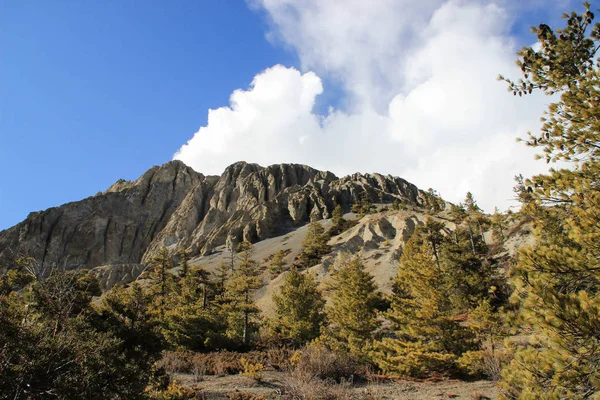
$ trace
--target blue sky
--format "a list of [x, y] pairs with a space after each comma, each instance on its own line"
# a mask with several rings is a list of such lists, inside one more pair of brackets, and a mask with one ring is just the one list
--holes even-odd
[[187, 1], [176, 2], [158, 1], [8, 1], [0, 2], [0, 170], [0, 229], [21, 221], [29, 212], [80, 199], [105, 189], [119, 178], [134, 179], [151, 166], [169, 161], [174, 153], [206, 120], [206, 110], [226, 104], [231, 90], [248, 85], [255, 73], [275, 63], [294, 64], [294, 56], [275, 48], [264, 39], [264, 28], [259, 14], [250, 11], [242, 1], [207, 2]]
[[[417, 185], [424, 187], [438, 183], [427, 172], [392, 159], [389, 163], [351, 162], [357, 158], [350, 148], [345, 163], [329, 162], [327, 143], [344, 142], [348, 127], [361, 126], [366, 130], [355, 134], [387, 147], [386, 139], [368, 135], [388, 128], [376, 121], [386, 118], [392, 99], [411, 99], [410, 92], [431, 77], [397, 79], [386, 72], [402, 61], [399, 56], [383, 64], [373, 80], [360, 80], [369, 73], [356, 59], [369, 56], [373, 43], [353, 51], [359, 45], [335, 34], [351, 24], [350, 32], [360, 32], [374, 22], [366, 19], [356, 28], [353, 20], [332, 18], [326, 13], [341, 13], [335, 9], [300, 9], [297, 5], [281, 7], [273, 0], [255, 1], [252, 8], [242, 1], [28, 1], [6, 0], [0, 3], [0, 204], [0, 230], [12, 226], [26, 217], [28, 213], [83, 198], [104, 190], [119, 178], [135, 179], [153, 165], [165, 163], [202, 127], [200, 136], [179, 157], [201, 172], [216, 173], [231, 161], [243, 158], [263, 163], [291, 161], [307, 163], [339, 173], [373, 170], [411, 177]], [[525, 9], [506, 1], [499, 3], [507, 16], [504, 25], [493, 31], [482, 31], [481, 36], [506, 38], [504, 53], [515, 50], [507, 43], [512, 40], [517, 47], [532, 40], [527, 28], [560, 13], [540, 3]], [[264, 156], [248, 146], [218, 155], [201, 143], [204, 137], [219, 141], [223, 133], [220, 127], [244, 114], [249, 103], [259, 122], [232, 134], [229, 140], [237, 143], [272, 130], [290, 132], [284, 141], [267, 139], [279, 146], [267, 149]], [[447, 19], [468, 17], [462, 3], [431, 0]], [[271, 107], [261, 94], [268, 83], [283, 88], [281, 93], [268, 92], [268, 100], [292, 110], [287, 120], [277, 120], [287, 109], [270, 116]], [[208, 125], [207, 111], [229, 106], [220, 117]], [[427, 45], [427, 39], [397, 41], [412, 49]], [[247, 91], [239, 95], [240, 104], [230, 107], [231, 92], [240, 88]], [[312, 141], [319, 145], [293, 154], [286, 151]], [[315, 18], [338, 23], [325, 28], [310, 23], [315, 12]], [[414, 10], [428, 22], [433, 11]], [[397, 144], [404, 149], [411, 147], [406, 135]], [[465, 187], [484, 178], [476, 177], [461, 183]], [[432, 135], [448, 135], [438, 127], [433, 128]], [[386, 31], [367, 40], [390, 37]], [[306, 103], [290, 103], [297, 97], [306, 98]], [[276, 98], [298, 90], [298, 96]], [[263, 71], [281, 63], [281, 69]]]

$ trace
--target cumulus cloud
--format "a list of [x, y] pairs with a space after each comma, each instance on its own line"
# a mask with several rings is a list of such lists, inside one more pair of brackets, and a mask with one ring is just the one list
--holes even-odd
[[[239, 160], [262, 163], [300, 162], [341, 175], [358, 171], [388, 173], [404, 177], [422, 188], [433, 187], [449, 200], [459, 202], [470, 189], [486, 210], [508, 206], [512, 197], [513, 175], [520, 173], [530, 175], [546, 167], [534, 161], [532, 151], [514, 140], [539, 127], [539, 118], [550, 99], [536, 94], [525, 99], [513, 98], [496, 79], [498, 74], [519, 76], [514, 61], [517, 48], [510, 31], [513, 15], [502, 1], [423, 0], [329, 1], [255, 0], [251, 5], [266, 10], [271, 22], [269, 37], [275, 45], [283, 45], [297, 52], [301, 61], [299, 68], [278, 65], [258, 73], [248, 89], [234, 91], [229, 105], [209, 112], [208, 122], [174, 155], [199, 171], [218, 174], [228, 165]], [[340, 86], [344, 94], [339, 109], [331, 108], [323, 115], [318, 115], [313, 108], [324, 88], [323, 80]]]
[[208, 124], [200, 129], [187, 144], [183, 145], [174, 157], [182, 160], [199, 171], [211, 174], [220, 174], [227, 165], [240, 160], [254, 161], [266, 164], [303, 161], [302, 152], [298, 150], [306, 146], [306, 142], [310, 135], [320, 129], [320, 117], [312, 113], [316, 96], [323, 92], [322, 80], [312, 72], [301, 74], [298, 70], [277, 65], [262, 72], [255, 77], [248, 90], [236, 90], [230, 97], [230, 106], [208, 111]]

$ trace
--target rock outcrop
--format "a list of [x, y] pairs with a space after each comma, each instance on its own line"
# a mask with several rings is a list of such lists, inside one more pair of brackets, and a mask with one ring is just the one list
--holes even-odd
[[31, 213], [24, 221], [9, 229], [0, 232], [0, 265], [8, 267], [15, 257], [26, 255], [34, 258], [42, 264], [52, 264], [64, 268], [89, 268], [102, 265], [139, 263], [147, 249], [154, 239], [164, 228], [175, 211], [191, 190], [206, 179], [178, 160], [161, 166], [152, 168], [135, 181], [118, 181], [105, 192], [79, 201], [48, 209], [44, 211]]
[[[391, 203], [395, 198], [414, 205], [423, 205], [423, 193], [415, 186], [400, 178], [375, 174], [355, 174], [340, 179], [330, 172], [319, 171], [304, 165], [292, 164], [274, 165], [267, 167], [241, 162], [229, 166], [220, 177], [202, 175], [179, 161], [172, 161], [161, 166], [152, 168], [135, 181], [118, 181], [106, 191], [89, 198], [31, 214], [21, 223], [0, 233], [0, 265], [7, 269], [18, 256], [32, 256], [41, 263], [70, 269], [102, 267], [98, 273], [112, 282], [118, 282], [126, 276], [138, 274], [160, 248], [165, 247], [174, 255], [183, 246], [193, 255], [208, 255], [228, 241], [259, 241], [289, 232], [310, 221], [330, 217], [335, 204], [340, 204], [346, 213], [360, 196], [367, 196], [373, 203]], [[113, 271], [105, 271], [110, 265], [115, 266]], [[391, 228], [383, 226], [377, 229], [386, 230]]]

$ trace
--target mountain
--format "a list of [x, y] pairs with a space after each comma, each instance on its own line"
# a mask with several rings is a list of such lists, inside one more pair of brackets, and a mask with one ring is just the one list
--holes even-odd
[[293, 232], [310, 221], [329, 218], [336, 203], [347, 212], [363, 195], [374, 203], [389, 203], [396, 199], [415, 206], [424, 205], [425, 194], [414, 185], [400, 178], [375, 174], [356, 174], [340, 178], [331, 173], [296, 164], [282, 164], [265, 167], [240, 161], [228, 167], [221, 176], [206, 176], [193, 170], [180, 161], [172, 161], [160, 166], [154, 166], [135, 181], [119, 180], [104, 192], [85, 199], [31, 214], [22, 222], [0, 233], [0, 270], [7, 270], [19, 256], [30, 256], [42, 264], [68, 269], [97, 267], [107, 286], [121, 281], [134, 279], [160, 248], [165, 247], [174, 255], [183, 246], [194, 256], [208, 257], [227, 242], [245, 240], [256, 242]]

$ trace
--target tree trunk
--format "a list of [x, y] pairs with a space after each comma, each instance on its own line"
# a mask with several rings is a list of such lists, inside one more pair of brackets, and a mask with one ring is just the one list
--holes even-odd
[[469, 234], [471, 244], [472, 248], [472, 254], [475, 255], [476, 255], [475, 243], [474, 240], [473, 233], [471, 227], [469, 223], [467, 223]]
[[[244, 314], [243, 335], [243, 342], [245, 346], [247, 346], [249, 342], [248, 332], [249, 318], [249, 314], [248, 310], [244, 310]], [[246, 291], [245, 295], [245, 299], [246, 307], [249, 301], [249, 295], [248, 291]]]

